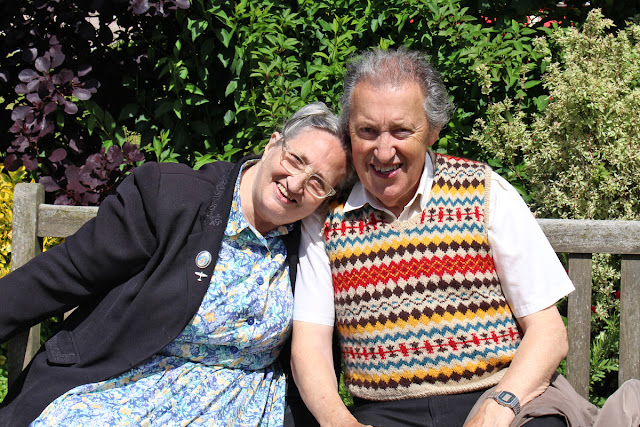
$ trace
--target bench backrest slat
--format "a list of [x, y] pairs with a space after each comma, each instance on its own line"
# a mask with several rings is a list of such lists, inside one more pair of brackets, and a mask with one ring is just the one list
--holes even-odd
[[85, 223], [96, 215], [99, 207], [77, 206], [65, 206], [41, 204], [38, 209], [38, 220], [37, 235], [40, 237], [66, 237], [72, 235]]
[[[537, 219], [556, 252], [567, 252], [569, 276], [577, 289], [568, 298], [568, 322], [569, 352], [567, 358], [567, 378], [582, 396], [588, 397], [590, 373], [590, 340], [592, 272], [592, 253], [622, 254], [620, 349], [619, 384], [631, 378], [640, 378], [640, 246], [640, 221], [604, 220], [579, 220]], [[97, 207], [57, 206], [43, 204], [44, 192], [41, 184], [21, 184], [15, 186], [14, 197], [12, 269], [18, 268], [40, 252], [39, 237], [65, 237], [72, 234], [97, 213]], [[9, 344], [8, 365], [10, 385], [38, 349], [39, 326], [33, 328], [30, 334], [26, 333], [12, 339]]]

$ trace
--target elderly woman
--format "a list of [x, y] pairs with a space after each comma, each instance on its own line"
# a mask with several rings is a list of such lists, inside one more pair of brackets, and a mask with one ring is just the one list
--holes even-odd
[[[432, 426], [462, 426], [477, 400], [489, 389], [494, 390], [467, 422], [470, 426], [504, 426], [521, 422], [534, 400], [540, 402], [568, 348], [566, 330], [554, 303], [574, 289], [551, 246], [516, 190], [486, 165], [478, 162], [435, 153], [431, 150], [452, 109], [440, 74], [417, 52], [401, 50], [369, 51], [347, 65], [343, 103], [344, 122], [351, 140], [354, 165], [360, 181], [345, 200], [332, 206], [326, 216], [315, 215], [304, 220], [294, 315], [292, 355], [293, 372], [302, 397], [321, 425]], [[332, 335], [334, 323], [339, 336], [345, 380], [356, 404], [352, 414], [341, 402], [332, 369]], [[543, 418], [525, 419], [528, 425], [566, 425], [565, 414], [552, 411]], [[546, 401], [550, 409], [558, 403]]]
[[337, 118], [320, 102], [303, 107], [284, 126], [281, 133], [274, 131], [261, 157], [248, 157], [235, 164], [218, 161], [195, 171], [183, 165], [148, 163], [136, 169], [101, 206], [97, 216], [64, 243], [44, 253], [0, 281], [0, 340], [4, 341], [18, 331], [51, 316], [78, 307], [32, 361], [9, 392], [0, 411], [0, 425], [199, 425], [276, 426], [283, 424], [286, 378], [278, 358], [290, 335], [298, 235], [295, 223], [315, 211], [342, 183], [347, 174], [347, 152]]

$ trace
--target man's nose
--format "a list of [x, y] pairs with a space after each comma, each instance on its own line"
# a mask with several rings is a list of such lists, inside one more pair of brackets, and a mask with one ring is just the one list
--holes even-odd
[[390, 134], [385, 132], [380, 135], [377, 141], [377, 144], [374, 153], [376, 160], [382, 163], [388, 163], [394, 160], [396, 152], [393, 139]]

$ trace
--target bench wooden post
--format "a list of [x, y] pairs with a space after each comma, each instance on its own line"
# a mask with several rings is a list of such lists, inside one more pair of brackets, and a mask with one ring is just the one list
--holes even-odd
[[[25, 264], [41, 252], [41, 244], [36, 232], [37, 228], [38, 206], [44, 202], [44, 189], [41, 185], [20, 183], [14, 187], [13, 205], [12, 244], [11, 271]], [[8, 347], [8, 382], [9, 388], [40, 347], [40, 326], [39, 324], [26, 331], [21, 333], [9, 340]]]
[[590, 377], [590, 334], [591, 318], [592, 266], [592, 254], [569, 254], [568, 259], [569, 276], [576, 289], [568, 297], [567, 331], [569, 342], [569, 350], [567, 356], [567, 379], [581, 396], [588, 398]]
[[[620, 298], [621, 308], [620, 345], [619, 385], [632, 378], [640, 378], [640, 255], [636, 254], [634, 255], [623, 255], [622, 258], [621, 275], [622, 273]], [[634, 236], [640, 240], [640, 235]]]

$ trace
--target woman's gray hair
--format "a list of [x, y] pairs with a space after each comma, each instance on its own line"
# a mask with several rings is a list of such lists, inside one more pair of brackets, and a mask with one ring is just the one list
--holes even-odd
[[285, 121], [281, 132], [285, 139], [290, 139], [294, 138], [300, 133], [310, 127], [327, 132], [342, 140], [343, 134], [340, 124], [340, 120], [323, 102], [311, 102], [298, 110], [295, 114]]
[[384, 51], [378, 48], [362, 53], [347, 63], [347, 67], [344, 77], [344, 93], [342, 99], [342, 126], [348, 132], [350, 108], [353, 92], [357, 84], [364, 81], [378, 88], [391, 87], [398, 87], [411, 82], [418, 84], [425, 96], [424, 108], [431, 131], [440, 131], [448, 122], [454, 109], [453, 103], [450, 101], [440, 73], [428, 62], [424, 54], [418, 51], [410, 51], [401, 46], [396, 50], [390, 49]]
[[324, 131], [336, 137], [340, 142], [343, 149], [347, 156], [347, 163], [346, 165], [347, 175], [343, 181], [335, 188], [337, 195], [342, 195], [350, 190], [354, 182], [354, 178], [355, 174], [351, 159], [351, 148], [350, 139], [346, 135], [341, 124], [341, 120], [324, 103], [317, 101], [308, 104], [301, 108], [285, 122], [280, 133], [285, 140], [294, 138], [303, 132], [311, 128]]

